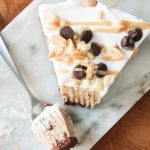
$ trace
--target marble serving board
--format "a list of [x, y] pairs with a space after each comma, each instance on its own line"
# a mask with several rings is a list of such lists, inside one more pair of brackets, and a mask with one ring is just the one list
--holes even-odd
[[[32, 150], [42, 150], [43, 146], [39, 143], [36, 140], [32, 134], [31, 127], [32, 122], [31, 119], [31, 102], [29, 97], [27, 93], [24, 88], [16, 77], [5, 62], [4, 61], [2, 57], [0, 55], [0, 150]], [[26, 142], [30, 142], [30, 144], [26, 144]]]
[[[107, 95], [103, 99], [100, 105], [96, 106], [93, 110], [89, 110], [78, 107], [67, 106], [67, 110], [68, 109], [74, 121], [78, 139], [79, 139], [79, 145], [73, 149], [78, 150], [87, 150], [91, 148], [118, 120], [142, 97], [146, 91], [150, 89], [150, 35], [142, 44], [138, 53], [127, 65], [123, 70], [121, 74], [117, 79], [110, 89]], [[25, 81], [29, 87], [31, 91], [38, 99], [42, 101], [46, 101], [50, 103], [62, 102], [58, 89], [56, 77], [51, 62], [47, 60], [48, 51], [43, 36], [40, 23], [38, 16], [38, 7], [40, 4], [51, 3], [57, 2], [59, 0], [36, 0], [28, 7], [12, 22], [1, 32], [9, 48], [10, 52], [22, 75]], [[140, 1], [142, 0], [125, 0], [127, 1], [120, 0], [116, 7], [121, 10], [123, 10], [143, 19], [148, 22], [150, 22], [149, 9], [150, 1], [148, 0]], [[29, 140], [27, 144], [31, 144]]]

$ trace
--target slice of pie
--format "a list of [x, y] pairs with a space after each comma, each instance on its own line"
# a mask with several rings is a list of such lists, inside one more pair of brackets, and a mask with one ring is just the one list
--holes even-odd
[[101, 98], [105, 96], [110, 86], [114, 81], [115, 79], [120, 73], [122, 69], [125, 65], [135, 54], [138, 50], [139, 46], [149, 33], [150, 31], [150, 25], [142, 20], [135, 17], [126, 13], [113, 9], [109, 9], [101, 3], [94, 0], [85, 0], [80, 2], [78, 1], [69, 1], [60, 3], [43, 5], [39, 7], [39, 14], [44, 34], [47, 44], [49, 51], [48, 57], [53, 63], [54, 67], [57, 77], [60, 90], [66, 104], [76, 105], [80, 105], [87, 108], [91, 108], [100, 103]]
[[73, 123], [69, 115], [64, 108], [59, 107], [55, 105], [53, 106], [47, 106], [39, 116], [33, 121], [32, 126], [32, 130], [34, 134], [40, 142], [52, 150], [67, 150], [75, 146], [78, 142], [77, 137], [76, 139]]

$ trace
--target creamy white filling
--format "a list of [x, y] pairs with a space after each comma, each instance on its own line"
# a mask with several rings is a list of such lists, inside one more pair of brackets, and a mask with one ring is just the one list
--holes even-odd
[[[66, 2], [54, 4], [49, 4], [43, 5], [39, 7], [39, 14], [44, 34], [48, 39], [52, 39], [50, 38], [54, 35], [58, 35], [60, 31], [52, 31], [48, 30], [49, 26], [44, 20], [44, 16], [51, 12], [63, 19], [71, 21], [82, 21], [80, 22], [86, 21], [84, 22], [91, 21], [98, 21], [97, 16], [101, 10], [102, 11], [104, 12], [104, 19], [108, 21], [110, 21], [114, 24], [111, 26], [116, 26], [119, 20], [120, 20], [143, 21], [133, 16], [115, 9], [109, 9], [104, 5], [99, 2], [98, 3], [96, 7], [81, 7], [79, 1], [73, 3], [72, 1], [68, 1], [66, 4]], [[103, 61], [100, 54], [96, 59], [92, 62], [96, 64], [103, 62], [108, 66], [108, 70], [120, 72], [127, 62], [129, 61], [133, 54], [133, 51], [128, 51], [123, 49], [120, 44], [121, 44], [121, 39], [128, 34], [124, 32], [115, 34], [111, 33], [104, 33], [100, 32], [102, 33], [94, 33], [94, 36], [92, 40], [103, 44], [104, 45], [109, 48], [115, 45], [119, 45], [120, 49], [124, 56], [122, 60], [116, 61]], [[74, 86], [74, 81], [72, 80], [72, 76], [73, 70], [76, 65], [76, 64], [67, 65], [52, 59], [53, 64], [55, 69], [58, 81], [59, 86], [65, 85], [68, 86]], [[97, 91], [97, 85], [95, 84], [89, 84], [86, 79], [84, 80], [83, 80], [80, 87], [83, 88], [88, 88], [92, 90], [96, 89]], [[143, 31], [143, 35], [142, 39], [138, 42], [137, 41], [135, 47], [139, 48], [138, 47], [149, 33], [150, 31], [149, 29]], [[107, 92], [110, 86], [106, 86], [103, 91], [100, 92], [100, 96], [103, 97]], [[80, 33], [81, 33], [80, 28], [82, 27], [80, 26], [71, 26], [75, 32]], [[49, 49], [53, 47], [53, 43], [49, 40], [47, 43]], [[69, 71], [67, 72], [69, 73], [59, 73], [62, 68]], [[96, 27], [94, 26], [87, 26], [92, 29]], [[104, 29], [104, 26], [100, 26], [99, 28], [103, 27]], [[115, 76], [114, 78], [113, 82], [115, 80]]]
[[[56, 140], [60, 140], [58, 141], [64, 140], [64, 132], [66, 133], [68, 137], [73, 136], [75, 136], [75, 133], [72, 126], [74, 125], [71, 122], [70, 117], [67, 121], [65, 114], [61, 113], [60, 108], [56, 105], [52, 105], [54, 106], [47, 106], [41, 114], [33, 121], [32, 126], [32, 130], [35, 135], [39, 141], [40, 141], [44, 144], [48, 146], [53, 145], [51, 144], [56, 144]], [[48, 130], [50, 129], [50, 125], [54, 126], [52, 130]], [[72, 127], [68, 129], [67, 126], [67, 122], [69, 127], [70, 126]]]

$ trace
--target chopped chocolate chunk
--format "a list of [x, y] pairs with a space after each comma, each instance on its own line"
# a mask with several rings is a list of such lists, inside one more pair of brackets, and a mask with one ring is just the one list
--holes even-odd
[[129, 36], [125, 36], [121, 41], [121, 45], [124, 49], [129, 50], [134, 48], [135, 44], [134, 40], [130, 37]]
[[68, 101], [64, 103], [67, 105], [71, 105], [74, 106], [78, 105], [78, 104], [74, 102], [70, 102], [68, 99]]
[[75, 137], [71, 137], [69, 138], [70, 142], [70, 143], [68, 147], [71, 148], [75, 146], [78, 142], [78, 139]]
[[73, 29], [69, 26], [63, 26], [60, 30], [60, 36], [61, 36], [66, 39], [73, 39], [74, 37], [74, 33]]
[[132, 38], [136, 43], [138, 41], [142, 38], [143, 34], [142, 29], [141, 29], [137, 27], [131, 27], [128, 32], [128, 36]]
[[81, 65], [77, 65], [74, 69], [73, 74], [74, 78], [81, 80], [82, 79], [86, 77], [86, 72], [85, 72], [87, 68], [86, 66]]
[[50, 125], [48, 129], [49, 130], [53, 130], [54, 126], [52, 125]]
[[80, 41], [84, 41], [86, 43], [90, 42], [92, 38], [93, 35], [91, 30], [85, 30], [81, 33], [80, 37]]
[[79, 105], [83, 108], [86, 108], [84, 107], [89, 108], [91, 107], [89, 106], [90, 107], [86, 107], [86, 106], [79, 103], [67, 101], [67, 102], [64, 103], [67, 105], [75, 106]]
[[106, 75], [101, 74], [101, 71], [107, 71], [107, 65], [103, 63], [99, 63], [97, 66], [96, 76], [99, 78], [102, 78]]
[[53, 146], [52, 150], [69, 150], [69, 149], [74, 147], [78, 142], [77, 138], [75, 137], [71, 137], [67, 138], [61, 141], [57, 140], [56, 141], [57, 145], [55, 144], [53, 144]]
[[97, 57], [100, 53], [102, 49], [103, 48], [99, 45], [100, 44], [96, 42], [92, 42], [91, 45], [91, 49], [89, 51], [92, 55], [93, 53], [93, 56]]

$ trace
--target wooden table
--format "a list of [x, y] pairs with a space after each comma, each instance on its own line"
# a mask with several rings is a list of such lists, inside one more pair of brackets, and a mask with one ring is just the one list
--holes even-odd
[[[92, 149], [93, 150], [150, 150], [150, 91], [149, 91], [121, 120], [97, 143]], [[4, 28], [21, 10], [31, 2], [31, 0], [0, 0], [0, 30]]]

